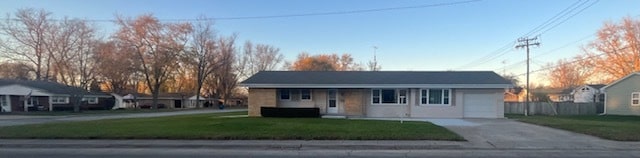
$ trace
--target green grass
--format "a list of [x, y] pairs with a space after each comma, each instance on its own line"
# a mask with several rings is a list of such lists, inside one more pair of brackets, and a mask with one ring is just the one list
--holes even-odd
[[463, 138], [442, 127], [426, 122], [411, 122], [360, 120], [308, 118], [263, 118], [245, 117], [233, 118], [220, 116], [246, 115], [246, 112], [232, 112], [234, 113], [188, 115], [165, 117], [105, 120], [95, 121], [54, 123], [4, 127], [0, 128], [0, 138], [26, 138], [63, 139], [226, 139], [257, 139], [298, 140], [463, 140]]
[[640, 117], [636, 116], [617, 116], [613, 115], [597, 116], [534, 116], [512, 115], [508, 115], [507, 118], [515, 119], [524, 122], [566, 130], [595, 136], [606, 139], [622, 141], [640, 141]]

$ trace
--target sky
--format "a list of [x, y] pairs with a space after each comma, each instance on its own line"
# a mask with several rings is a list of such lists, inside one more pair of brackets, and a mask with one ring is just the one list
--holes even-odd
[[[93, 22], [106, 38], [118, 28], [113, 23], [105, 20], [111, 20], [117, 15], [132, 17], [150, 13], [161, 20], [182, 19], [194, 19], [201, 16], [217, 19], [214, 26], [220, 35], [227, 36], [237, 34], [239, 43], [249, 40], [255, 43], [268, 44], [279, 48], [287, 61], [293, 61], [299, 53], [306, 52], [310, 54], [347, 53], [351, 54], [356, 62], [364, 65], [373, 58], [375, 45], [378, 62], [383, 70], [406, 71], [452, 71], [481, 70], [494, 71], [500, 74], [516, 74], [524, 82], [526, 50], [514, 48], [517, 39], [532, 31], [529, 37], [538, 37], [539, 47], [531, 47], [531, 71], [539, 69], [548, 63], [582, 54], [581, 48], [595, 39], [594, 35], [605, 22], [618, 22], [623, 18], [629, 16], [640, 19], [640, 1], [636, 0], [439, 0], [101, 0], [2, 0], [0, 7], [0, 12], [4, 15], [12, 13], [21, 8], [44, 9], [53, 13], [56, 18], [66, 17], [97, 20]], [[332, 12], [345, 12], [400, 7], [408, 8], [346, 14], [339, 14], [274, 18], [242, 19], [226, 19], [224, 18], [310, 14]], [[544, 83], [544, 73], [532, 73], [532, 82]], [[551, 23], [539, 31], [534, 30], [551, 19]], [[429, 7], [414, 7], [426, 5], [436, 5]], [[568, 14], [558, 14], [567, 9]], [[561, 17], [554, 21], [553, 16]], [[437, 5], [446, 3], [451, 5]]]

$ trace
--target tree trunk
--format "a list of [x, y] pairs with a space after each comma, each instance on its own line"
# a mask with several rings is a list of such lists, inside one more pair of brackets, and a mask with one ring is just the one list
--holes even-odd
[[158, 99], [159, 89], [159, 85], [154, 85], [154, 90], [152, 92], [152, 108], [154, 109], [158, 109]]
[[202, 87], [202, 83], [200, 82], [199, 82], [197, 87], [196, 96], [196, 107], [199, 108], [201, 107], [200, 100], [199, 101], [200, 97], [200, 93], [201, 93], [200, 91]]

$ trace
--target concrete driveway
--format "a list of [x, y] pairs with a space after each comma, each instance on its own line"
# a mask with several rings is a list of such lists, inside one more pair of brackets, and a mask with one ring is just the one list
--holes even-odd
[[525, 123], [507, 119], [459, 119], [457, 120], [468, 123], [454, 123], [431, 121], [437, 124], [443, 126], [462, 136], [469, 141], [466, 147], [477, 148], [517, 149], [565, 149], [578, 150], [601, 149], [640, 149], [640, 142], [623, 142], [606, 140], [592, 136], [541, 126]]

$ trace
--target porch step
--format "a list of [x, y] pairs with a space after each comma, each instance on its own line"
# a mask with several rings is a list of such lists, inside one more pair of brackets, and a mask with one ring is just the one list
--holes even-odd
[[325, 118], [338, 119], [345, 119], [348, 117], [341, 115], [325, 115], [321, 116], [321, 118]]

